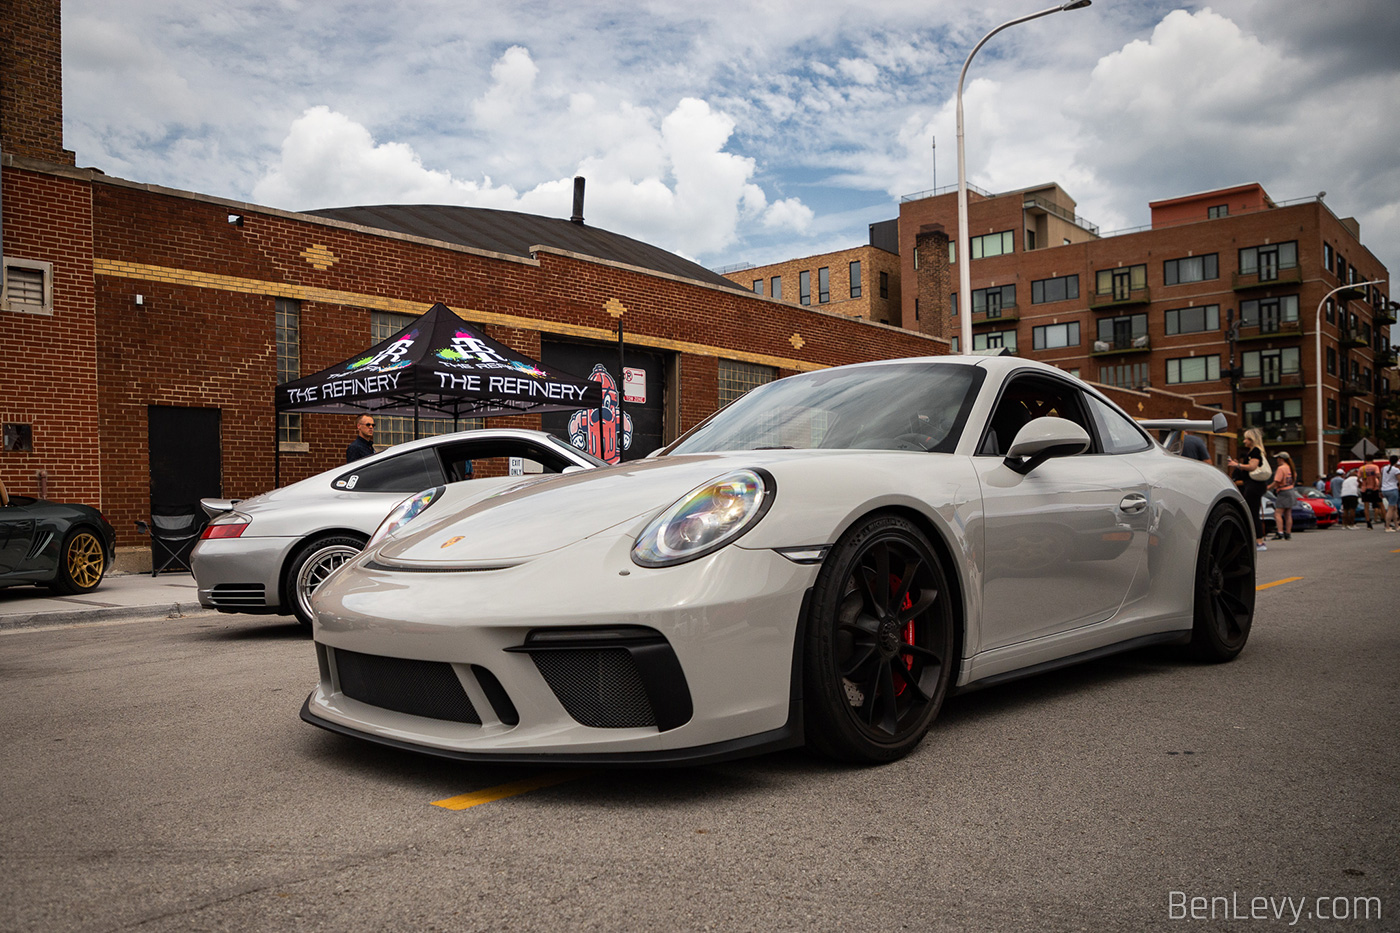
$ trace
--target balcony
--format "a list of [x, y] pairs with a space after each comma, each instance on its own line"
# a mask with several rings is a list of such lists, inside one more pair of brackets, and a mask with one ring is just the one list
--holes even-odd
[[1375, 325], [1394, 325], [1400, 321], [1397, 317], [1397, 312], [1400, 308], [1395, 302], [1383, 302], [1376, 308], [1373, 316]]
[[1270, 321], [1266, 320], [1258, 323], [1242, 326], [1236, 339], [1240, 342], [1265, 339], [1294, 338], [1303, 336], [1301, 321]]
[[1240, 380], [1238, 391], [1242, 393], [1249, 393], [1301, 388], [1304, 384], [1302, 373], [1290, 373], [1280, 375], [1245, 377]]
[[1364, 348], [1370, 345], [1370, 335], [1360, 328], [1342, 327], [1339, 339], [1343, 347], [1352, 348]]
[[1371, 393], [1371, 387], [1369, 381], [1361, 377], [1344, 377], [1340, 379], [1340, 392], [1342, 396], [1350, 396], [1367, 395]]
[[1282, 444], [1295, 444], [1304, 442], [1306, 438], [1304, 426], [1301, 422], [1277, 422], [1263, 425], [1255, 425], [1260, 431], [1267, 446]]
[[1110, 339], [1098, 339], [1093, 342], [1091, 348], [1091, 356], [1100, 356], [1114, 354], [1141, 353], [1150, 352], [1150, 337], [1145, 334], [1131, 336], [1117, 337]]
[[1396, 367], [1397, 363], [1397, 352], [1395, 348], [1389, 348], [1377, 352], [1375, 358], [1375, 364], [1378, 369], [1387, 369]]
[[1019, 319], [1019, 310], [1017, 305], [1013, 304], [998, 309], [981, 312], [973, 312], [972, 321], [973, 326], [1001, 324], [1015, 324]]
[[1232, 278], [1232, 289], [1236, 291], [1300, 284], [1303, 280], [1301, 267], [1295, 267], [1269, 270], [1253, 273], [1233, 273]]
[[1115, 293], [1092, 296], [1089, 306], [1092, 311], [1109, 311], [1131, 306], [1150, 303], [1151, 299], [1149, 286]]

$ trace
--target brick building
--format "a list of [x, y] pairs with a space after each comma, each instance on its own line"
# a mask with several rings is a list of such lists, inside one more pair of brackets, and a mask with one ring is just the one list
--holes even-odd
[[[1325, 463], [1334, 465], [1360, 437], [1375, 436], [1392, 386], [1385, 371], [1396, 364], [1388, 336], [1398, 306], [1389, 300], [1388, 271], [1361, 241], [1357, 221], [1335, 217], [1320, 197], [1276, 204], [1257, 183], [1153, 202], [1151, 228], [1105, 236], [1076, 214], [1074, 201], [1053, 185], [995, 195], [975, 190], [969, 193], [973, 349], [1005, 347], [1103, 384], [1125, 388], [1159, 387], [1209, 406], [1238, 412], [1243, 425], [1262, 427], [1268, 446], [1289, 450], [1310, 479], [1316, 468], [1319, 433], [1316, 353], [1322, 349], [1322, 439]], [[907, 198], [900, 204], [899, 241], [915, 248], [902, 250], [903, 326], [959, 342], [956, 256], [949, 246], [957, 227], [957, 197], [954, 189]]]
[[897, 230], [893, 220], [871, 225], [870, 243], [865, 246], [762, 266], [747, 266], [723, 271], [724, 277], [756, 294], [791, 304], [818, 308], [849, 317], [898, 326], [901, 322], [901, 274]]
[[[588, 361], [616, 362], [619, 321], [625, 330], [628, 366], [647, 370], [646, 397], [657, 423], [650, 447], [675, 436], [751, 385], [790, 373], [863, 360], [945, 353], [947, 341], [860, 318], [757, 296], [677, 257], [581, 223], [459, 208], [452, 216], [477, 233], [427, 235], [399, 225], [407, 211], [329, 216], [293, 213], [115, 178], [77, 165], [62, 145], [58, 0], [14, 0], [0, 29], [0, 241], [3, 251], [0, 334], [12, 363], [0, 371], [0, 420], [6, 425], [0, 476], [13, 492], [94, 504], [108, 513], [124, 545], [138, 544], [132, 521], [148, 516], [154, 497], [249, 496], [273, 486], [273, 460], [280, 454], [282, 483], [293, 481], [340, 463], [354, 427], [349, 416], [304, 415], [279, 427], [272, 406], [274, 385], [296, 374], [311, 374], [373, 344], [376, 335], [441, 301], [513, 349], [546, 362], [568, 358], [573, 373]], [[494, 234], [537, 229], [539, 238], [518, 249]], [[496, 422], [538, 428], [542, 416], [521, 415]]]

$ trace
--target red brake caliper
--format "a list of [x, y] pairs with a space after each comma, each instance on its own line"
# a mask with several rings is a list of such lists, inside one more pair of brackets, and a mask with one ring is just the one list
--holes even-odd
[[[906, 625], [902, 633], [903, 640], [906, 644], [913, 645], [915, 637], [915, 624], [912, 618]], [[906, 593], [901, 606], [901, 611], [906, 611], [912, 608], [913, 603], [911, 594]], [[891, 574], [890, 583], [892, 592], [897, 592], [901, 581]], [[896, 696], [902, 695], [907, 686], [903, 680], [896, 685]], [[913, 662], [913, 657], [910, 655], [905, 658], [906, 669], [912, 670]]]

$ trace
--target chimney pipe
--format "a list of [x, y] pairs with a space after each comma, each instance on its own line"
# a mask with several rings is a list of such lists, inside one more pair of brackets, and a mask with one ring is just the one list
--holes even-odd
[[585, 178], [577, 175], [574, 179], [573, 212], [570, 219], [572, 223], [583, 225], [584, 221], [583, 213]]

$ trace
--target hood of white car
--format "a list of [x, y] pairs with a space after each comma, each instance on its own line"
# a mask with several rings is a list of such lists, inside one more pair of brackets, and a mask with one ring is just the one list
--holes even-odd
[[479, 566], [514, 562], [559, 549], [619, 525], [636, 525], [635, 534], [650, 517], [696, 487], [738, 468], [762, 466], [772, 458], [760, 452], [663, 458], [632, 462], [614, 468], [570, 474], [523, 484], [481, 501], [462, 503], [450, 487], [442, 499], [380, 548], [379, 559], [387, 563]]

